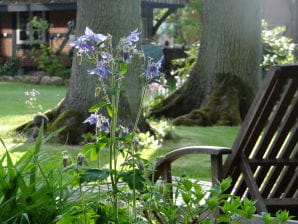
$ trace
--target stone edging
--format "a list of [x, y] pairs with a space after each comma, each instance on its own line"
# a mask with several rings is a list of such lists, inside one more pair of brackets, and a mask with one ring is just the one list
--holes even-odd
[[21, 82], [34, 84], [47, 85], [55, 85], [57, 86], [66, 85], [68, 81], [67, 80], [63, 80], [63, 78], [56, 76], [51, 76], [53, 77], [47, 76], [9, 76], [3, 75], [5, 76], [0, 76], [0, 81], [11, 82]]

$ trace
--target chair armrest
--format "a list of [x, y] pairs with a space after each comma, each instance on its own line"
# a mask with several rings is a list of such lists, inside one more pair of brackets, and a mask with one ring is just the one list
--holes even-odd
[[[155, 173], [153, 174], [154, 178], [153, 180], [154, 182], [161, 176], [165, 176], [165, 173], [169, 173], [167, 175], [167, 179], [171, 178], [169, 177], [171, 169], [171, 163], [180, 158], [186, 155], [193, 154], [207, 154], [211, 155], [211, 159], [212, 175], [213, 183], [219, 179], [221, 179], [222, 171], [222, 155], [231, 153], [231, 149], [226, 147], [206, 146], [188, 146], [190, 147], [185, 147], [177, 149], [166, 154], [161, 160], [156, 163], [155, 169]], [[152, 174], [151, 176], [148, 178], [152, 178]]]

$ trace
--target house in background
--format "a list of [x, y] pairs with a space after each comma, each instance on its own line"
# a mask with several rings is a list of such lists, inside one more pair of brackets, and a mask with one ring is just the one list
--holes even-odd
[[[33, 40], [36, 43], [49, 43], [54, 49], [58, 49], [62, 54], [60, 55], [66, 55], [69, 53], [70, 49], [67, 43], [75, 25], [76, 11], [76, 0], [24, 0], [20, 1], [14, 0], [0, 0], [0, 58], [9, 58], [15, 55], [23, 58], [23, 65], [28, 67], [35, 66], [35, 64], [28, 56], [28, 50]], [[172, 13], [179, 8], [184, 7], [188, 0], [141, 0], [141, 9], [143, 42], [150, 41], [163, 21]], [[51, 25], [48, 32], [37, 32], [29, 23], [34, 16], [47, 20]], [[167, 10], [160, 20], [155, 23], [153, 21], [153, 10], [156, 8], [167, 8]]]
[[[16, 55], [23, 58], [23, 66], [35, 66], [34, 62], [29, 58], [27, 52], [30, 47], [30, 43], [33, 39], [35, 42], [48, 43], [56, 49], [60, 50], [63, 56], [69, 54], [70, 49], [68, 45], [69, 37], [73, 30], [75, 24], [76, 10], [76, 0], [0, 0], [0, 63], [2, 58], [6, 59]], [[263, 0], [263, 17], [271, 28], [277, 26], [283, 25], [287, 27], [286, 36], [292, 38], [295, 43], [298, 43], [298, 0]], [[141, 0], [142, 32], [143, 43], [149, 42], [155, 34], [158, 28], [167, 17], [169, 15], [179, 8], [183, 7], [187, 4], [188, 0]], [[47, 20], [51, 25], [49, 32], [37, 33], [28, 25], [34, 15]], [[153, 21], [153, 10], [157, 8], [167, 8], [165, 14], [161, 17], [159, 21]]]

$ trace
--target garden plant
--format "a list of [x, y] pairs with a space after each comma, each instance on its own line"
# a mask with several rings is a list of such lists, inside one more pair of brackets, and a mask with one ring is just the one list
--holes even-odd
[[[28, 151], [14, 163], [11, 158], [9, 150], [5, 148], [5, 152], [1, 159], [0, 175], [4, 181], [0, 184], [0, 204], [4, 209], [0, 219], [1, 223], [56, 223], [60, 224], [77, 223], [87, 224], [104, 223], [112, 224], [141, 223], [210, 223], [215, 222], [239, 223], [243, 219], [251, 219], [255, 211], [254, 202], [247, 199], [241, 200], [237, 197], [223, 193], [232, 184], [229, 178], [208, 190], [202, 188], [198, 182], [190, 180], [186, 177], [178, 178], [175, 184], [170, 185], [162, 183], [156, 184], [147, 178], [153, 171], [151, 162], [141, 158], [139, 150], [140, 138], [137, 128], [139, 116], [142, 112], [141, 106], [145, 95], [147, 86], [151, 81], [160, 77], [159, 69], [161, 65], [161, 58], [157, 63], [150, 60], [144, 60], [144, 70], [139, 76], [143, 81], [143, 92], [138, 113], [133, 127], [123, 127], [119, 121], [118, 114], [122, 111], [118, 110], [121, 91], [121, 83], [126, 74], [133, 57], [143, 57], [142, 52], [136, 47], [140, 33], [136, 30], [130, 33], [127, 37], [121, 38], [117, 46], [113, 46], [111, 35], [97, 34], [87, 27], [84, 34], [71, 44], [77, 49], [78, 56], [82, 60], [87, 60], [95, 68], [88, 70], [88, 74], [97, 76], [99, 85], [94, 94], [100, 95], [103, 100], [89, 109], [90, 115], [84, 122], [94, 127], [94, 140], [84, 146], [82, 150], [74, 160], [67, 152], [62, 152], [61, 165], [50, 165], [52, 160], [41, 152], [42, 144], [62, 130], [58, 130], [48, 136], [44, 137], [42, 124], [34, 147]], [[275, 222], [284, 223], [289, 217], [286, 212], [280, 212], [273, 218], [268, 214], [264, 214], [263, 223], [271, 223]], [[101, 154], [107, 151], [109, 155], [108, 167], [100, 166]], [[88, 166], [86, 162], [88, 156], [97, 163], [95, 167]], [[169, 192], [174, 189], [174, 198], [169, 197]], [[219, 216], [213, 216], [218, 210], [222, 211]]]

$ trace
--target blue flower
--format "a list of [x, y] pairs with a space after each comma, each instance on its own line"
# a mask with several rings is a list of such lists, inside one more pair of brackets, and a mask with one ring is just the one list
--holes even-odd
[[87, 70], [88, 73], [92, 75], [100, 75], [103, 79], [107, 79], [108, 75], [111, 73], [111, 70], [104, 64], [102, 60], [99, 60], [97, 63], [97, 67], [93, 69], [89, 70]]
[[138, 42], [139, 40], [139, 38], [140, 32], [137, 32], [137, 29], [133, 31], [133, 33], [132, 31], [130, 35], [125, 38], [126, 42], [127, 43], [132, 44], [132, 42]]
[[159, 61], [155, 63], [149, 62], [148, 63], [147, 69], [146, 72], [146, 77], [149, 79], [154, 79], [159, 77], [160, 75], [160, 71], [159, 71], [161, 67], [162, 62], [164, 58], [163, 55], [159, 60]]
[[71, 42], [70, 45], [71, 47], [75, 47], [80, 53], [84, 53], [89, 52], [94, 50], [94, 46], [89, 42], [87, 42], [85, 38], [82, 36], [83, 37], [79, 37], [76, 41]]
[[96, 111], [95, 113], [90, 115], [83, 123], [90, 123], [88, 124], [92, 125], [96, 124], [96, 126], [99, 130], [100, 131], [107, 133], [109, 133], [110, 129], [110, 127], [109, 120], [104, 116], [100, 114], [99, 113], [98, 115]]
[[101, 57], [104, 61], [105, 60], [109, 61], [113, 59], [112, 55], [111, 54], [107, 52], [103, 52], [101, 55]]
[[102, 34], [97, 34], [92, 31], [89, 27], [86, 27], [85, 31], [85, 35], [83, 37], [87, 40], [92, 41], [90, 42], [95, 42], [97, 44], [101, 43], [107, 39], [107, 36], [106, 36]]
[[121, 125], [119, 125], [119, 130], [118, 137], [122, 138], [123, 137], [128, 134], [129, 134], [129, 129], [128, 128]]
[[88, 124], [93, 125], [97, 123], [98, 118], [97, 114], [92, 114], [84, 121], [82, 122], [85, 123], [90, 123]]
[[80, 36], [77, 40], [70, 43], [70, 46], [77, 48], [80, 51], [78, 52], [84, 53], [92, 51], [96, 48], [96, 45], [101, 43], [107, 39], [107, 36], [106, 36], [102, 34], [97, 34], [93, 32], [90, 28], [86, 27], [85, 31], [85, 35]]
[[105, 132], [105, 133], [109, 133], [110, 131], [110, 126], [109, 121], [106, 117], [102, 116], [100, 116], [100, 118], [97, 123], [97, 128], [98, 126], [99, 130]]
[[131, 61], [131, 56], [129, 52], [123, 52], [123, 59], [126, 63], [127, 62]]

